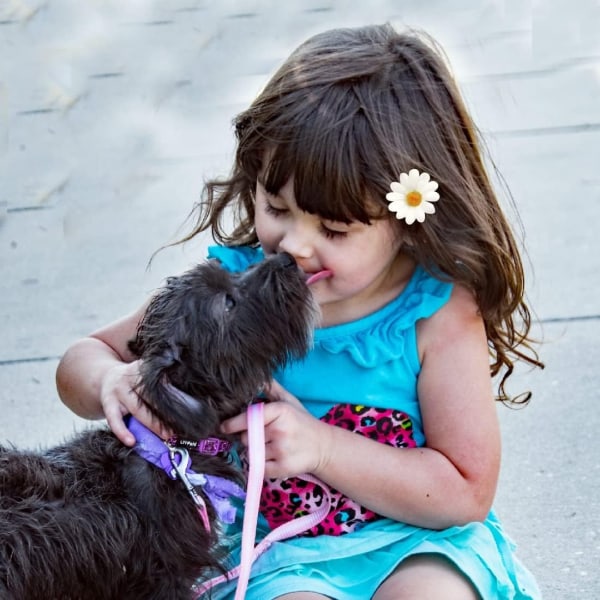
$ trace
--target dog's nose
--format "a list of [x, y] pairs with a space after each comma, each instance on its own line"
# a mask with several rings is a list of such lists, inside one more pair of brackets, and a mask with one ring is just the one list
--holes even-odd
[[296, 266], [296, 262], [294, 258], [291, 254], [284, 252], [279, 254], [278, 255], [279, 261], [282, 267], [294, 267]]

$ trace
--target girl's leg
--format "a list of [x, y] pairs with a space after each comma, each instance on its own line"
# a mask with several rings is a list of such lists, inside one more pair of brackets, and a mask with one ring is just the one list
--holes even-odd
[[402, 562], [398, 567], [382, 584], [374, 595], [372, 600], [481, 600], [479, 595], [472, 585], [451, 562], [440, 555], [430, 554], [413, 555]]

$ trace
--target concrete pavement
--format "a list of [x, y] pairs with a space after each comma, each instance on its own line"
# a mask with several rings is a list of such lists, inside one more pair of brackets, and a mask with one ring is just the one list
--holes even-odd
[[115, 1], [0, 0], [0, 332], [0, 440], [31, 447], [50, 444], [89, 424], [73, 416], [57, 399], [53, 378], [58, 358], [70, 342], [138, 306], [166, 275], [180, 271], [202, 256], [207, 239], [159, 253], [148, 271], [145, 266], [155, 249], [173, 238], [199, 194], [204, 178], [228, 171], [232, 148], [231, 118], [248, 103], [287, 54], [309, 35], [329, 27], [389, 21], [427, 30], [443, 43], [474, 115], [519, 210], [529, 254], [529, 295], [534, 308], [546, 371], [530, 373], [523, 368], [511, 382], [511, 390], [533, 389], [533, 401], [524, 411], [499, 407], [504, 437], [503, 466], [496, 508], [518, 545], [520, 555], [537, 576], [547, 599], [600, 598], [600, 411], [598, 407], [600, 312], [598, 276], [600, 269], [600, 179], [597, 166], [600, 137], [600, 42], [600, 6], [596, 0], [582, 0], [569, 4], [542, 0], [533, 8], [516, 0], [377, 1], [358, 6], [348, 0], [274, 1]]

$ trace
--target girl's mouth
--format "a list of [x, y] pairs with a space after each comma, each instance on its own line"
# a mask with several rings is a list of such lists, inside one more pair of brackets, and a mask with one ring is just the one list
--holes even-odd
[[326, 269], [310, 274], [307, 279], [305, 283], [309, 286], [321, 280], [329, 277], [333, 274], [331, 270]]

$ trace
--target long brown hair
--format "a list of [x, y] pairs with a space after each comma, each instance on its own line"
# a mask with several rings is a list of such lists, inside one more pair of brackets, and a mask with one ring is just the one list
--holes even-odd
[[[467, 111], [441, 49], [427, 35], [410, 31], [402, 33], [387, 25], [331, 30], [314, 36], [300, 46], [278, 70], [252, 105], [234, 120], [238, 144], [233, 169], [229, 178], [209, 181], [195, 210], [196, 224], [182, 242], [208, 229], [216, 241], [228, 245], [258, 245], [254, 222], [254, 192], [258, 173], [263, 169], [265, 188], [276, 194], [293, 173], [295, 198], [299, 208], [327, 219], [370, 223], [372, 219], [390, 218], [385, 197], [391, 182], [412, 168], [428, 172], [439, 184], [440, 199], [434, 215], [410, 226], [394, 219], [405, 243], [402, 249], [433, 274], [460, 283], [474, 293], [484, 321], [491, 355], [491, 376], [501, 373], [497, 398], [509, 401], [504, 385], [517, 359], [542, 367], [529, 337], [531, 315], [524, 298], [524, 271], [517, 244], [485, 169], [477, 131]], [[521, 402], [529, 399], [530, 393], [521, 396]], [[262, 165], [268, 151], [269, 164]]]

